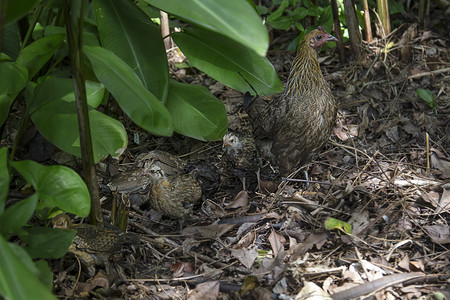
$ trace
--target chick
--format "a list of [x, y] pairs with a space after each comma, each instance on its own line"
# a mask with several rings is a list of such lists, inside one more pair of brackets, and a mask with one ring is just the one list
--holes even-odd
[[202, 190], [197, 180], [193, 174], [175, 174], [168, 177], [160, 167], [155, 165], [151, 168], [150, 172], [152, 180], [149, 196], [149, 200], [152, 208], [170, 217], [176, 218], [181, 222], [190, 214], [192, 213], [193, 205], [202, 197]]
[[109, 274], [109, 257], [113, 254], [120, 252], [126, 245], [137, 245], [139, 242], [139, 238], [135, 235], [131, 233], [123, 233], [117, 228], [111, 225], [104, 227], [87, 224], [73, 224], [69, 216], [65, 214], [61, 214], [52, 219], [53, 228], [68, 229], [73, 229], [77, 232], [69, 249], [69, 252], [79, 257], [83, 264], [87, 267], [88, 271], [91, 276], [95, 274], [95, 265], [99, 265], [104, 264], [107, 270]]
[[258, 152], [256, 148], [254, 139], [250, 136], [244, 136], [233, 133], [229, 133], [223, 136], [223, 147], [225, 151], [225, 157], [232, 165], [234, 169], [233, 172], [242, 182], [244, 191], [246, 188], [246, 178], [251, 173], [256, 173], [258, 182], [258, 189], [260, 189], [260, 178], [259, 174], [261, 165], [261, 160]]

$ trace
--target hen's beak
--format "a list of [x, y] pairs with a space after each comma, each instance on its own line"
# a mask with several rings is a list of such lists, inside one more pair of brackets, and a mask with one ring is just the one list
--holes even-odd
[[330, 41], [336, 41], [337, 43], [338, 39], [330, 34], [329, 34], [327, 38], [327, 42]]

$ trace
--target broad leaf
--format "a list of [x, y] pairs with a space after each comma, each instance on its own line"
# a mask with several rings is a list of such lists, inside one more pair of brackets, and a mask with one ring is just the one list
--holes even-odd
[[46, 260], [39, 260], [34, 262], [36, 267], [37, 268], [39, 272], [38, 279], [50, 290], [52, 290], [53, 286], [53, 274]]
[[0, 125], [1, 127], [6, 120], [9, 114], [11, 102], [11, 98], [8, 96], [4, 94], [0, 94]]
[[113, 52], [131, 67], [141, 80], [145, 88], [149, 90], [154, 96], [164, 103], [166, 99], [168, 90], [168, 71], [167, 58], [160, 30], [143, 12], [130, 1], [126, 0], [117, 0], [113, 1], [105, 0], [95, 0], [93, 3], [95, 9], [97, 24], [101, 41], [103, 47]]
[[[27, 102], [32, 120], [41, 134], [48, 140], [64, 151], [76, 156], [81, 157], [80, 143], [77, 114], [72, 80], [67, 78], [48, 78], [36, 88], [36, 95], [30, 99], [31, 92], [27, 92]], [[89, 108], [89, 114], [91, 134], [94, 154], [94, 160], [96, 163], [108, 155], [119, 157], [127, 146], [127, 137], [126, 132], [122, 124], [118, 121], [94, 109], [101, 103], [105, 91], [104, 86], [98, 83], [86, 81], [86, 91]]]
[[10, 59], [5, 55], [0, 53], [0, 79], [1, 77], [0, 84], [0, 94], [15, 94], [20, 92], [25, 86], [27, 81], [28, 75], [28, 70], [24, 67], [14, 62], [8, 61]]
[[6, 199], [9, 189], [9, 180], [8, 163], [7, 165], [8, 157], [8, 149], [7, 147], [4, 147], [0, 148], [0, 215], [4, 212]]
[[[29, 299], [31, 294], [34, 299], [57, 299], [52, 294], [50, 289], [46, 288], [44, 284], [38, 280], [36, 276], [39, 270], [33, 263], [31, 259], [21, 247], [7, 242], [0, 234], [0, 294], [7, 299]], [[30, 265], [35, 267], [30, 271]]]
[[169, 95], [166, 106], [171, 114], [174, 121], [175, 130], [183, 135], [202, 140], [221, 140], [227, 129], [227, 114], [223, 103], [211, 95], [207, 88], [197, 85], [192, 85], [184, 84], [171, 80], [170, 83]]
[[8, 24], [4, 29], [3, 35], [3, 39], [2, 52], [9, 56], [14, 62], [17, 58], [19, 54], [21, 41], [17, 26], [17, 24]]
[[16, 61], [18, 64], [28, 69], [28, 79], [31, 80], [44, 65], [53, 55], [58, 48], [63, 44], [64, 35], [60, 34], [58, 35], [53, 35], [41, 38], [42, 39], [37, 40], [23, 49]]
[[81, 177], [73, 170], [64, 166], [45, 166], [33, 161], [24, 160], [20, 161], [11, 162], [12, 166], [34, 187], [39, 196], [39, 208], [47, 207], [50, 208], [58, 207], [66, 212], [72, 213], [85, 218], [89, 214], [90, 208], [90, 196], [87, 188]]
[[[5, 15], [5, 24], [11, 23], [17, 21], [31, 11], [41, 0], [8, 0], [7, 3]], [[3, 1], [1, 3], [3, 6]]]
[[12, 234], [17, 232], [22, 226], [26, 225], [29, 220], [33, 214], [35, 210], [38, 200], [37, 194], [34, 195], [22, 200], [6, 209], [3, 214], [0, 215], [0, 232], [4, 237], [8, 237]]
[[24, 231], [19, 235], [22, 241], [27, 244], [26, 250], [32, 258], [59, 258], [66, 254], [68, 249], [72, 242], [76, 234], [76, 230], [55, 229], [53, 228], [34, 226]]
[[156, 135], [169, 136], [173, 134], [173, 123], [168, 111], [156, 97], [144, 87], [140, 79], [126, 63], [113, 53], [106, 49], [98, 47], [84, 47], [85, 53], [91, 62], [95, 73], [98, 78], [112, 94], [124, 112], [137, 124], [146, 130]]
[[266, 58], [259, 55], [250, 49], [230, 39], [210, 31], [197, 28], [195, 29], [187, 29], [183, 32], [173, 33], [173, 39], [188, 58], [191, 64], [219, 81], [233, 88], [242, 92], [250, 91], [254, 95], [253, 90], [245, 80], [247, 80], [256, 91], [260, 95], [276, 94], [282, 91], [282, 85], [272, 65]]
[[429, 105], [435, 112], [437, 115], [437, 111], [436, 107], [437, 105], [435, 100], [434, 95], [430, 90], [426, 89], [417, 89], [416, 91], [417, 95]]
[[206, 1], [202, 0], [183, 0], [182, 4], [178, 1], [156, 0], [145, 0], [151, 5], [185, 20], [190, 23], [198, 25], [206, 29], [212, 30], [225, 36], [251, 49], [261, 56], [265, 56], [268, 46], [269, 39], [267, 31], [255, 9], [246, 1], [238, 0], [210, 0]]

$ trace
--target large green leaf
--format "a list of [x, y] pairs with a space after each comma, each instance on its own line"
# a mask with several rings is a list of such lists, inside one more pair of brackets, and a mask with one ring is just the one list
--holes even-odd
[[3, 41], [2, 52], [9, 56], [14, 62], [17, 58], [19, 54], [20, 50], [20, 44], [21, 42], [19, 33], [17, 28], [17, 24], [9, 24], [4, 28], [3, 37]]
[[43, 283], [49, 290], [52, 290], [53, 286], [53, 274], [46, 260], [39, 260], [34, 262], [34, 263], [36, 267], [39, 272], [38, 277], [39, 281]]
[[168, 86], [168, 71], [167, 58], [160, 30], [143, 12], [130, 1], [126, 0], [117, 0], [113, 1], [105, 0], [95, 0], [93, 3], [95, 9], [97, 24], [101, 41], [103, 47], [113, 52], [131, 67], [141, 80], [143, 84], [153, 95], [164, 103], [167, 96]]
[[253, 50], [260, 55], [264, 56], [268, 48], [268, 33], [259, 16], [251, 5], [247, 1], [237, 0], [210, 0], [206, 1], [202, 0], [183, 0], [181, 4], [179, 1], [157, 0], [145, 0], [150, 4], [160, 9], [187, 21], [188, 22], [216, 32], [221, 34]]
[[25, 87], [27, 80], [28, 76], [28, 72], [26, 68], [14, 62], [9, 61], [9, 57], [4, 54], [0, 54], [0, 94], [14, 94], [18, 93]]
[[254, 94], [246, 80], [250, 83], [259, 95], [275, 94], [282, 91], [282, 85], [272, 65], [266, 58], [259, 55], [250, 49], [234, 41], [223, 36], [207, 30], [197, 28], [195, 29], [187, 29], [183, 32], [174, 33], [173, 38], [182, 51], [188, 58], [191, 64], [219, 81], [241, 92], [250, 91]]
[[179, 83], [171, 79], [170, 84], [169, 94], [166, 106], [171, 114], [174, 121], [175, 130], [183, 135], [202, 140], [221, 140], [227, 129], [227, 115], [224, 104], [216, 98], [212, 96], [210, 92], [205, 87], [197, 85], [190, 85]]
[[6, 24], [17, 21], [31, 11], [41, 0], [5, 0], [1, 1], [2, 6], [3, 5], [3, 1], [7, 1], [5, 17], [5, 24]]
[[7, 147], [3, 147], [1, 148], [0, 149], [0, 215], [4, 212], [6, 199], [9, 189], [9, 175], [7, 162], [8, 158], [8, 149]]
[[[0, 295], [1, 295], [8, 299], [58, 299], [52, 295], [51, 291], [44, 286], [44, 284], [37, 279], [39, 270], [33, 263], [31, 259], [23, 249], [15, 244], [9, 243], [0, 234]], [[33, 268], [29, 266], [35, 266]]]
[[[48, 78], [37, 87], [34, 97], [27, 97], [27, 102], [32, 120], [42, 135], [48, 140], [61, 149], [75, 156], [81, 157], [80, 142], [76, 109], [75, 99], [72, 80], [67, 78]], [[101, 103], [105, 91], [104, 86], [98, 83], [86, 81], [86, 91], [89, 108], [89, 115], [95, 163], [99, 161], [108, 155], [115, 157], [120, 156], [127, 146], [127, 137], [126, 132], [122, 124], [118, 121], [94, 109]]]
[[100, 47], [84, 47], [85, 54], [87, 55], [93, 67], [94, 72], [98, 78], [112, 94], [124, 112], [137, 124], [146, 130], [156, 135], [169, 136], [173, 134], [173, 123], [170, 115], [168, 111], [156, 97], [144, 87], [140, 79], [127, 64], [111, 51]]
[[90, 196], [87, 188], [81, 177], [73, 170], [64, 166], [45, 166], [33, 161], [24, 160], [20, 161], [11, 162], [12, 166], [32, 185], [38, 194], [40, 199], [39, 208], [47, 207], [50, 208], [58, 207], [66, 212], [73, 213], [84, 218], [89, 214], [90, 208]]
[[17, 59], [16, 63], [28, 69], [28, 78], [31, 79], [35, 76], [44, 65], [53, 55], [57, 49], [63, 44], [64, 34], [58, 34], [44, 37], [36, 41], [24, 48]]
[[0, 125], [1, 127], [6, 120], [9, 114], [11, 102], [11, 98], [7, 95], [3, 94], [0, 94]]
[[59, 258], [66, 254], [68, 249], [72, 242], [76, 234], [76, 230], [55, 229], [53, 228], [34, 226], [20, 233], [20, 239], [27, 244], [26, 250], [32, 258]]
[[18, 229], [25, 225], [29, 220], [33, 214], [35, 210], [38, 200], [37, 194], [35, 194], [7, 208], [4, 213], [0, 215], [0, 233], [5, 237], [9, 237], [12, 233], [17, 233]]

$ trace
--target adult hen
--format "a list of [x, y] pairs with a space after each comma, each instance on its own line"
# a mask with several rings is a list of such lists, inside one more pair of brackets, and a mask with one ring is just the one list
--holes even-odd
[[254, 129], [256, 144], [263, 158], [270, 160], [273, 165], [278, 166], [281, 176], [287, 176], [297, 168], [306, 164], [312, 159], [327, 141], [335, 124], [337, 112], [337, 105], [329, 87], [322, 74], [317, 57], [317, 52], [327, 41], [337, 41], [337, 39], [325, 31], [323, 27], [319, 27], [304, 36], [301, 42], [296, 56], [293, 62], [289, 76], [283, 92], [273, 97], [271, 101], [267, 102], [260, 97], [250, 98], [248, 93], [244, 99], [244, 106], [249, 116]]

